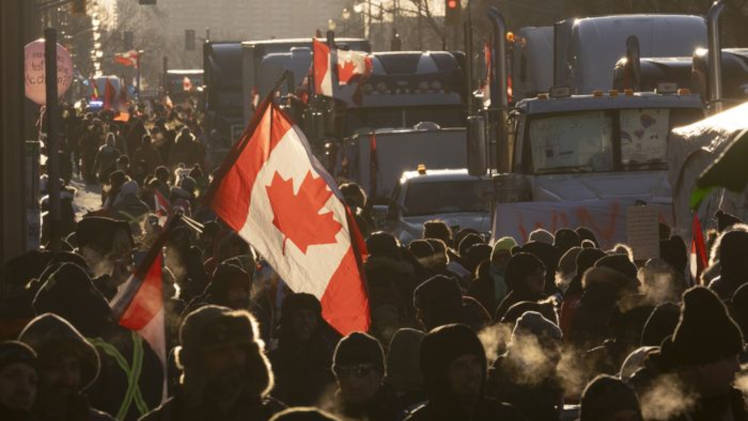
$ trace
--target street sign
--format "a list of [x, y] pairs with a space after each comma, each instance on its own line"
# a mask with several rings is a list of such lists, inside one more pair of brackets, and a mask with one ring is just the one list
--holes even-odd
[[[44, 48], [45, 42], [43, 38], [29, 43], [24, 47], [25, 55], [25, 96], [37, 104], [42, 105], [46, 105], [45, 63], [44, 54]], [[73, 74], [73, 65], [70, 53], [61, 45], [57, 44], [57, 78], [58, 96], [62, 96], [69, 88], [72, 82]]]

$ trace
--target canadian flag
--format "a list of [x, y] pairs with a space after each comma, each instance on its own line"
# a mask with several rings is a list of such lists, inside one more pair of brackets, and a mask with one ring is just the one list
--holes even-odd
[[700, 274], [708, 267], [708, 259], [702, 227], [699, 219], [696, 213], [694, 213], [692, 223], [692, 236], [690, 252], [690, 269], [692, 277], [696, 283], [698, 283]]
[[[180, 217], [176, 216], [169, 221], [165, 228], [148, 251], [136, 270], [122, 286], [111, 302], [112, 313], [120, 326], [136, 332], [146, 341], [159, 358], [166, 374], [166, 366], [165, 312], [163, 286], [163, 255], [162, 251], [167, 239]], [[166, 397], [166, 378], [164, 374], [163, 396]]]
[[114, 57], [114, 61], [125, 66], [133, 67], [138, 68], [139, 64], [139, 53], [135, 50], [130, 50], [123, 53], [115, 53]]
[[332, 67], [332, 60], [330, 48], [324, 43], [319, 41], [315, 38], [313, 41], [313, 58], [314, 80], [314, 89], [317, 94], [333, 97]]
[[160, 191], [156, 190], [154, 194], [155, 213], [160, 216], [165, 216], [170, 215], [172, 210], [170, 202], [166, 199]]
[[337, 50], [337, 60], [338, 82], [342, 87], [358, 80], [362, 80], [366, 78], [371, 74], [373, 65], [370, 57], [367, 53], [359, 51], [341, 50]]
[[342, 334], [368, 330], [370, 321], [367, 295], [359, 263], [362, 250], [357, 247], [360, 234], [333, 180], [314, 156], [303, 133], [271, 100], [271, 94], [259, 107], [251, 124], [229, 154], [206, 199], [216, 214], [259, 252], [293, 291], [313, 294], [321, 301], [323, 317]]
[[332, 48], [314, 38], [313, 45], [314, 87], [317, 94], [333, 97], [339, 97], [354, 96], [356, 86], [353, 91], [338, 89], [356, 83], [359, 84], [371, 74], [373, 67], [371, 58], [366, 52], [360, 51], [340, 50], [336, 48]]

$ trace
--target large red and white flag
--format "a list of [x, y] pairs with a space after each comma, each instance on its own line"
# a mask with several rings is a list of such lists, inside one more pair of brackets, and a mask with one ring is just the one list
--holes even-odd
[[172, 211], [171, 203], [164, 196], [160, 191], [156, 189], [154, 195], [155, 213], [159, 216], [164, 216], [171, 215]]
[[139, 53], [135, 50], [131, 50], [121, 53], [115, 53], [114, 57], [114, 61], [125, 66], [138, 68], [139, 64]]
[[324, 43], [319, 41], [315, 38], [313, 41], [313, 58], [314, 80], [314, 91], [318, 94], [332, 97], [334, 95], [333, 90], [333, 83], [332, 72], [333, 68], [332, 63], [332, 57], [330, 48]]
[[333, 180], [314, 156], [303, 133], [268, 97], [259, 107], [252, 122], [230, 153], [210, 191], [207, 200], [217, 215], [258, 251], [293, 291], [313, 294], [321, 301], [322, 315], [340, 334], [368, 330], [370, 320], [367, 295], [360, 265], [360, 251], [352, 239], [356, 233], [355, 223], [352, 219]]

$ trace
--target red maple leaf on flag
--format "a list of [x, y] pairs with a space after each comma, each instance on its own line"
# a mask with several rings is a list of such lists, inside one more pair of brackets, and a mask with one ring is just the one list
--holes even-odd
[[342, 65], [338, 64], [338, 75], [339, 83], [344, 84], [350, 82], [354, 75], [356, 68], [355, 64], [350, 60], [346, 60]]
[[286, 240], [291, 240], [305, 255], [309, 245], [330, 244], [336, 243], [335, 237], [342, 227], [340, 223], [334, 219], [332, 212], [319, 213], [333, 193], [328, 189], [326, 181], [320, 177], [313, 179], [312, 172], [308, 171], [299, 189], [298, 194], [294, 194], [292, 177], [284, 181], [276, 170], [270, 186], [266, 186], [268, 196], [274, 215], [273, 224], [284, 234], [283, 251], [285, 255]]

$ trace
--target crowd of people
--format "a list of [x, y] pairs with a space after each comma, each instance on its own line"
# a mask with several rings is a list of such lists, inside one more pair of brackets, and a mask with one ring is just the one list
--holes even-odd
[[[63, 251], [33, 250], [9, 260], [3, 267], [0, 302], [0, 412], [1, 420], [360, 420], [377, 421], [424, 420], [629, 421], [660, 420], [683, 421], [748, 420], [744, 395], [748, 390], [748, 380], [740, 366], [748, 360], [743, 333], [748, 326], [748, 224], [721, 212], [709, 237], [710, 266], [694, 279], [689, 272], [687, 245], [664, 224], [660, 230], [660, 257], [639, 262], [626, 244], [603, 250], [593, 231], [584, 227], [533, 231], [525, 242], [508, 236], [491, 241], [482, 232], [453, 228], [438, 219], [424, 223], [422, 237], [404, 245], [367, 216], [367, 195], [352, 182], [340, 186], [366, 237], [368, 257], [363, 264], [371, 318], [370, 331], [341, 335], [323, 319], [321, 302], [314, 295], [292, 292], [254, 249], [213, 215], [199, 199], [209, 183], [201, 132], [186, 119], [181, 127], [168, 128], [162, 119], [134, 114], [124, 126], [97, 116], [84, 116], [68, 134], [70, 168], [90, 183], [103, 182], [102, 209], [71, 223], [69, 232], [59, 233]], [[109, 304], [161, 231], [159, 195], [190, 217], [171, 230], [165, 248], [164, 287], [167, 363], [165, 369], [156, 351], [136, 333], [119, 326]]]

